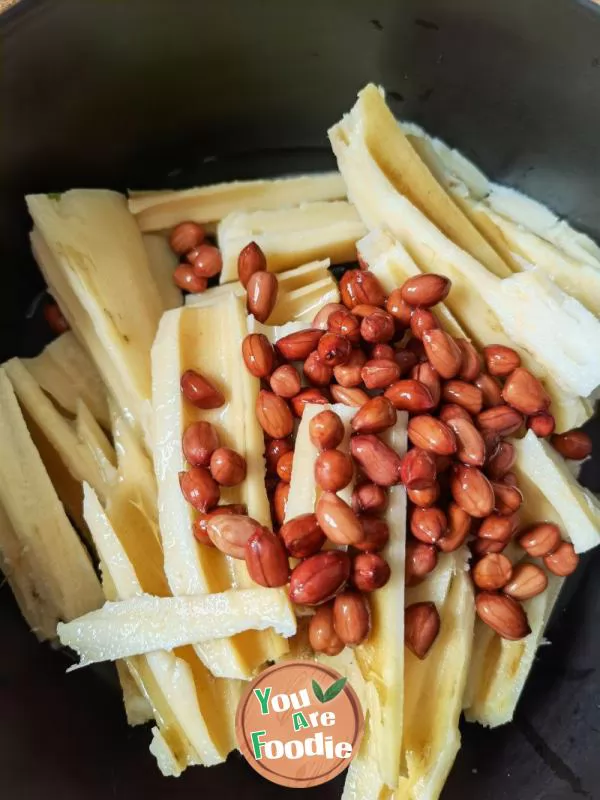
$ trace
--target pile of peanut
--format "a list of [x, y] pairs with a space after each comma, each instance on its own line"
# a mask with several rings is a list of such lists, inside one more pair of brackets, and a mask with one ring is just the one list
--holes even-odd
[[[245, 460], [231, 449], [219, 447], [217, 434], [209, 423], [195, 423], [185, 432], [183, 448], [191, 468], [180, 476], [183, 495], [199, 513], [193, 527], [197, 539], [237, 558], [245, 558], [250, 576], [260, 585], [272, 587], [288, 584], [292, 602], [318, 608], [309, 623], [309, 638], [313, 650], [333, 655], [366, 639], [370, 628], [369, 593], [387, 584], [391, 570], [381, 553], [389, 538], [388, 526], [380, 516], [387, 508], [387, 487], [403, 483], [409, 500], [409, 531], [406, 547], [406, 586], [415, 586], [436, 568], [439, 552], [449, 553], [469, 542], [478, 616], [504, 639], [522, 639], [530, 630], [522, 602], [546, 590], [547, 572], [532, 560], [513, 565], [502, 551], [514, 539], [531, 558], [541, 558], [547, 570], [563, 577], [574, 571], [579, 559], [554, 523], [543, 521], [523, 529], [518, 518], [523, 498], [512, 470], [516, 450], [506, 437], [522, 435], [528, 427], [539, 437], [552, 436], [551, 442], [563, 456], [579, 460], [590, 455], [590, 437], [578, 430], [555, 436], [549, 397], [537, 378], [521, 366], [519, 354], [503, 344], [487, 346], [481, 356], [469, 340], [455, 338], [443, 331], [432, 308], [447, 297], [451, 282], [442, 275], [424, 274], [410, 279], [388, 296], [365, 264], [346, 272], [339, 283], [343, 304], [329, 304], [318, 313], [311, 327], [282, 338], [273, 346], [263, 334], [247, 335], [241, 349], [246, 368], [263, 383], [256, 404], [256, 416], [264, 431], [268, 490], [271, 501], [274, 532], [248, 517], [244, 506], [218, 506], [220, 485], [234, 485], [245, 478]], [[310, 439], [320, 452], [315, 464], [315, 479], [321, 491], [315, 512], [284, 521], [292, 468], [294, 430], [306, 403], [341, 403], [358, 408], [351, 424], [350, 456], [337, 449], [344, 436], [344, 424], [332, 410], [323, 410], [310, 421]], [[239, 278], [247, 290], [247, 309], [263, 322], [269, 317], [277, 297], [277, 277], [267, 272], [265, 255], [254, 242], [239, 254]], [[435, 603], [415, 603], [405, 609], [405, 643], [420, 659], [426, 656], [439, 632], [440, 620]], [[182, 377], [182, 392], [188, 401], [201, 408], [218, 408], [226, 399], [200, 374], [187, 371]], [[397, 410], [409, 412], [409, 450], [402, 458], [378, 436], [396, 423]], [[350, 506], [336, 494], [350, 483], [356, 470], [359, 476]], [[321, 549], [327, 541], [334, 549]]]

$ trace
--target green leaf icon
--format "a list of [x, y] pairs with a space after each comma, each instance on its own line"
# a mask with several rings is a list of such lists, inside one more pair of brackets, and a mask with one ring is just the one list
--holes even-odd
[[347, 681], [347, 677], [342, 677], [334, 682], [326, 691], [324, 695], [324, 701], [322, 702], [327, 702], [335, 698], [343, 689]]
[[314, 678], [312, 681], [312, 688], [314, 693], [316, 697], [319, 702], [324, 703], [325, 701], [325, 697], [323, 692], [320, 686]]

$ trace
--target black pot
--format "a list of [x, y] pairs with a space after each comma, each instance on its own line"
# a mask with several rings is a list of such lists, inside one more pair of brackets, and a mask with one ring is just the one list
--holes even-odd
[[[325, 130], [352, 104], [356, 91], [370, 80], [385, 85], [393, 110], [459, 147], [496, 180], [513, 185], [544, 202], [585, 231], [600, 236], [600, 15], [593, 3], [570, 0], [452, 0], [324, 0], [294, 4], [277, 0], [23, 0], [0, 18], [2, 45], [2, 133], [0, 187], [0, 240], [2, 249], [0, 357], [34, 354], [44, 342], [45, 328], [25, 315], [42, 282], [29, 255], [23, 194], [82, 186], [158, 188], [326, 168], [333, 165]], [[38, 645], [20, 618], [6, 587], [0, 591], [0, 778], [3, 798], [79, 800], [193, 798], [213, 792], [220, 797], [279, 798], [287, 791], [261, 779], [235, 754], [222, 768], [190, 770], [178, 781], [161, 778], [148, 752], [149, 732], [126, 728], [117, 691], [89, 670], [65, 676], [65, 656]], [[590, 556], [570, 583], [547, 635], [552, 644], [542, 648], [513, 723], [493, 731], [464, 725], [463, 746], [443, 798], [547, 800], [600, 796], [600, 718], [599, 553]], [[341, 794], [342, 778], [331, 784], [294, 795], [336, 799]], [[591, 467], [584, 473], [589, 485], [600, 490], [600, 473]]]

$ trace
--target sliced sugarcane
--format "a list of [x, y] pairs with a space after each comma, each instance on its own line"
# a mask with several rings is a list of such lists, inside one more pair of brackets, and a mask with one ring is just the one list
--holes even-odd
[[164, 310], [176, 308], [183, 304], [183, 294], [173, 281], [173, 273], [179, 262], [179, 258], [170, 247], [167, 237], [162, 234], [143, 234], [143, 242], [147, 255], [149, 266], [162, 300]]
[[[226, 293], [211, 304], [174, 310], [164, 314], [153, 350], [154, 414], [156, 443], [154, 458], [158, 487], [160, 526], [165, 554], [165, 570], [173, 595], [199, 594], [223, 591], [231, 587], [249, 588], [253, 585], [243, 562], [226, 556], [218, 550], [201, 545], [195, 539], [192, 531], [193, 509], [182, 497], [177, 474], [187, 467], [181, 447], [182, 433], [191, 422], [202, 419], [215, 425], [222, 445], [230, 446], [246, 458], [247, 477], [239, 486], [221, 489], [221, 503], [244, 503], [250, 516], [270, 527], [270, 511], [264, 483], [263, 433], [255, 416], [255, 405], [260, 382], [248, 373], [241, 362], [241, 344], [247, 332], [246, 314], [242, 301], [232, 293]], [[261, 632], [248, 631], [233, 638], [197, 645], [197, 653], [216, 676], [247, 678], [267, 660], [276, 658], [286, 650], [285, 640], [269, 631]], [[180, 375], [187, 369], [195, 369], [223, 391], [228, 401], [223, 407], [212, 410], [200, 410], [185, 401], [180, 390]]]
[[[476, 625], [473, 656], [464, 704], [467, 718], [492, 727], [505, 723], [511, 720], [533, 663], [547, 623], [565, 580], [548, 573], [548, 587], [543, 593], [524, 603], [532, 633], [528, 637], [517, 642], [504, 641], [487, 626], [478, 621]], [[517, 453], [514, 469], [525, 499], [520, 512], [524, 526], [541, 520], [553, 522], [559, 526], [563, 535], [575, 542], [583, 536], [590, 546], [598, 533], [599, 524], [590, 524], [589, 512], [595, 520], [600, 507], [594, 497], [577, 485], [566, 463], [552, 448], [529, 432], [524, 439], [514, 441]], [[540, 559], [528, 559], [519, 548], [515, 548], [512, 561], [531, 560], [543, 567]]]
[[0, 505], [0, 571], [10, 587], [21, 612], [32, 633], [41, 641], [55, 639], [59, 615], [54, 605], [42, 596], [40, 589], [41, 582], [35, 558], [30, 551], [20, 540], [2, 505]]
[[236, 212], [229, 215], [220, 222], [218, 229], [218, 242], [223, 258], [223, 267], [220, 277], [221, 284], [237, 280], [238, 274], [237, 265], [239, 253], [253, 240], [260, 246], [266, 257], [269, 271], [278, 273], [301, 265], [313, 260], [328, 258], [335, 265], [356, 260], [355, 242], [366, 233], [364, 226], [355, 210], [347, 201], [306, 203], [292, 208], [247, 212]]
[[129, 670], [125, 662], [117, 661], [115, 665], [123, 696], [123, 702], [128, 724], [132, 726], [142, 725], [154, 719], [151, 706], [138, 687]]
[[503, 639], [480, 620], [476, 620], [472, 658], [464, 701], [466, 720], [478, 722], [486, 726], [495, 727], [512, 720], [519, 699], [531, 670], [549, 618], [565, 580], [549, 574], [546, 591], [523, 603], [532, 632], [524, 640], [510, 641]]
[[365, 145], [370, 155], [398, 192], [404, 196], [453, 242], [468, 253], [498, 277], [508, 277], [511, 273], [511, 268], [495, 250], [436, 178], [414, 148], [386, 104], [382, 90], [371, 84], [358, 93], [358, 99], [349, 116], [354, 117], [353, 124], [359, 125]]
[[[342, 404], [322, 405], [307, 403], [304, 408], [302, 418], [296, 435], [290, 492], [286, 509], [286, 522], [301, 514], [314, 512], [317, 500], [320, 494], [320, 490], [315, 479], [314, 467], [319, 451], [310, 440], [309, 429], [311, 420], [320, 412], [324, 410], [332, 410], [339, 416], [344, 424], [345, 432], [344, 438], [338, 448], [343, 452], [350, 453], [350, 423], [357, 409]], [[349, 484], [337, 493], [346, 503], [350, 503], [355, 481], [353, 479]]]
[[[535, 297], [530, 296], [533, 288], [513, 283], [532, 274], [523, 274], [500, 280], [450, 241], [409, 201], [395, 190], [370, 156], [351, 115], [347, 115], [343, 121], [330, 130], [330, 137], [351, 198], [369, 229], [386, 226], [404, 246], [421, 269], [442, 272], [452, 280], [453, 288], [445, 303], [479, 346], [495, 343], [513, 345], [504, 330], [504, 324], [510, 324], [512, 337], [517, 344], [530, 346], [532, 338], [540, 338], [529, 318], [527, 327], [530, 336], [524, 337], [517, 328], [515, 316], [525, 310], [530, 318], [552, 316], [552, 307], [560, 317], [560, 324], [555, 318], [552, 330], [557, 332], [564, 322], [566, 341], [573, 326], [595, 326], [599, 322], [577, 303], [577, 318], [568, 320], [568, 314], [553, 306], [551, 292], [543, 283], [535, 287]], [[541, 370], [536, 360], [521, 346], [519, 350], [523, 364], [544, 380], [553, 400], [558, 429], [565, 430], [582, 424], [592, 413], [591, 405], [558, 385], [547, 369]], [[569, 351], [556, 340], [557, 334], [552, 339], [552, 353], [549, 354], [548, 342], [543, 343], [544, 356], [552, 362], [552, 375], [567, 379], [575, 369], [583, 390], [590, 382], [590, 374], [584, 376]], [[527, 297], [518, 297], [520, 289], [527, 292]], [[569, 306], [577, 302], [568, 298]], [[515, 299], [519, 304], [515, 310]]]
[[[35, 379], [18, 358], [14, 358], [2, 365], [29, 422], [32, 436], [44, 458], [49, 445], [56, 455], [53, 459], [50, 454], [48, 470], [53, 473], [52, 466], [58, 457], [75, 483], [80, 484], [84, 481], [89, 482], [103, 499], [107, 496], [108, 486], [105, 476], [96, 459], [86, 443], [79, 438], [75, 425], [64, 417], [40, 387]], [[57, 477], [57, 490], [60, 496], [60, 486], [68, 486], [68, 479], [62, 474], [55, 473]]]
[[43, 390], [63, 409], [73, 415], [77, 414], [77, 400], [83, 400], [98, 422], [107, 429], [110, 427], [106, 390], [103, 381], [92, 360], [71, 330], [58, 337], [45, 347], [40, 355], [33, 358], [22, 359], [22, 362], [31, 373]]
[[[339, 291], [337, 283], [327, 269], [330, 262], [327, 260], [312, 262], [296, 269], [281, 273], [279, 277], [277, 302], [267, 321], [268, 325], [281, 325], [291, 320], [298, 319], [310, 322], [320, 308], [327, 303], [339, 301]], [[232, 291], [237, 297], [246, 298], [246, 291], [239, 281], [215, 287], [200, 295], [188, 295], [186, 305], [202, 305], [211, 304], [216, 298]]]
[[[404, 642], [404, 561], [406, 526], [406, 496], [404, 487], [396, 485], [389, 489], [389, 501], [384, 518], [390, 529], [390, 540], [383, 553], [391, 568], [391, 577], [386, 586], [370, 595], [372, 632], [366, 642], [354, 648], [354, 657], [366, 686], [367, 726], [365, 738], [369, 740], [361, 749], [362, 758], [355, 759], [350, 766], [348, 780], [362, 787], [366, 781], [359, 776], [353, 777], [355, 771], [366, 772], [376, 780], [376, 784], [371, 780], [372, 797], [376, 798], [385, 786], [394, 787], [397, 783], [400, 768], [402, 736], [402, 685]], [[292, 467], [292, 478], [285, 520], [314, 511], [319, 493], [314, 477], [314, 465], [318, 452], [310, 440], [309, 433], [310, 420], [319, 412], [328, 408], [338, 413], [344, 423], [347, 438], [351, 430], [350, 423], [357, 409], [339, 405], [326, 406], [307, 403], [297, 434]], [[407, 414], [399, 411], [396, 424], [381, 436], [388, 445], [401, 454], [406, 450]], [[351, 493], [346, 487], [339, 495], [349, 503]]]
[[123, 196], [113, 192], [94, 190], [73, 190], [53, 199], [45, 195], [27, 196], [27, 204], [35, 225], [34, 252], [51, 291], [78, 337], [89, 350], [107, 386], [123, 409], [150, 443], [150, 350], [164, 306], [150, 269], [141, 234]]
[[75, 424], [75, 428], [78, 439], [88, 448], [95, 462], [106, 485], [110, 486], [114, 484], [118, 478], [117, 469], [117, 457], [113, 446], [107, 436], [83, 401], [79, 398], [77, 405]]
[[60, 641], [78, 654], [81, 662], [69, 670], [104, 661], [114, 661], [161, 650], [170, 651], [183, 646], [232, 636], [248, 630], [262, 630], [272, 628], [286, 638], [296, 633], [296, 617], [281, 591], [258, 587], [253, 589], [231, 589], [221, 593], [175, 597], [161, 597], [145, 594], [130, 599], [107, 603], [101, 608], [67, 623], [59, 623], [57, 630]]
[[168, 777], [180, 777], [186, 765], [180, 763], [159, 728], [153, 727], [151, 731], [152, 735], [152, 740], [149, 749], [156, 761], [159, 769], [163, 776]]
[[530, 430], [523, 439], [513, 442], [517, 452], [517, 460], [515, 468], [524, 492], [534, 494], [535, 490], [543, 494], [553, 508], [563, 521], [568, 535], [578, 553], [584, 552], [600, 544], [600, 502], [592, 492], [580, 486], [562, 458], [548, 442], [535, 436]]
[[572, 258], [595, 268], [600, 268], [600, 246], [588, 236], [573, 228], [566, 220], [562, 220], [545, 206], [512, 188], [491, 184], [491, 189], [485, 200], [494, 211], [523, 226], [552, 243]]
[[[421, 274], [420, 270], [402, 245], [385, 232], [376, 228], [357, 243], [357, 251], [369, 266], [369, 270], [373, 272], [379, 280], [388, 295], [396, 288], [400, 286], [409, 278]], [[444, 303], [436, 305], [435, 312], [447, 332], [458, 338], [468, 338], [462, 327]]]
[[404, 745], [408, 776], [400, 778], [399, 786], [392, 796], [398, 800], [438, 800], [460, 746], [459, 723], [473, 640], [474, 615], [474, 597], [471, 579], [464, 568], [464, 554], [456, 553], [456, 568], [452, 577], [445, 602], [439, 608], [441, 621], [439, 634], [426, 658], [422, 662], [410, 652], [405, 653], [405, 696]]
[[212, 185], [180, 191], [130, 192], [129, 209], [135, 216], [140, 229], [145, 232], [169, 229], [184, 221], [203, 223], [217, 221], [236, 211], [252, 211], [287, 208], [310, 202], [339, 200], [345, 198], [345, 188], [343, 180], [337, 172], [332, 172], [265, 180], [237, 181]]
[[9, 379], [4, 369], [0, 368], [0, 473], [0, 501], [19, 547], [19, 551], [25, 554], [29, 566], [25, 574], [30, 576], [32, 589], [39, 598], [44, 611], [54, 616], [55, 620], [68, 621], [100, 606], [102, 602], [101, 588], [89, 556], [68, 519], [30, 435]]
[[[191, 647], [183, 647], [171, 652], [162, 650], [127, 659], [126, 664], [142, 693], [149, 702], [162, 734], [180, 765], [204, 763], [208, 765], [222, 762], [235, 745], [229, 734], [223, 711], [228, 705], [229, 682], [214, 680], [199, 660]], [[170, 594], [162, 566], [163, 555], [152, 524], [141, 508], [132, 502], [127, 482], [122, 482], [114, 492], [107, 512], [103, 508], [90, 486], [84, 485], [84, 501], [85, 517], [101, 560], [104, 586], [108, 599], [129, 600], [147, 592], [167, 598]]]
[[[515, 271], [529, 269], [534, 265], [550, 275], [563, 291], [575, 298], [594, 314], [600, 315], [600, 259], [594, 257], [593, 250], [600, 251], [587, 237], [574, 231], [566, 222], [560, 223], [555, 215], [536, 202], [512, 190], [494, 186], [472, 164], [438, 140], [433, 140], [422, 131], [408, 138], [439, 180], [473, 222], [494, 245], [497, 251], [507, 254], [506, 260]], [[565, 232], [557, 240], [551, 231]], [[593, 244], [592, 252], [580, 245]], [[550, 240], [542, 237], [550, 232]], [[506, 210], [513, 216], [504, 216]]]

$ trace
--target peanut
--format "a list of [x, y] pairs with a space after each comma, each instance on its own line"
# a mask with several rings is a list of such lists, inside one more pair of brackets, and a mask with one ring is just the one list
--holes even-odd
[[328, 321], [330, 316], [337, 311], [343, 311], [347, 313], [346, 307], [340, 303], [328, 303], [321, 309], [316, 314], [312, 322], [312, 327], [320, 329], [324, 331], [328, 329]]
[[235, 486], [242, 482], [246, 476], [246, 461], [243, 456], [232, 449], [225, 447], [220, 447], [213, 452], [210, 459], [210, 471], [214, 479], [222, 486]]
[[277, 474], [280, 480], [290, 483], [291, 481], [294, 454], [293, 451], [286, 453], [279, 458], [276, 469]]
[[498, 514], [492, 514], [483, 520], [477, 534], [479, 538], [500, 543], [504, 546], [509, 542], [513, 534], [513, 525], [511, 517]]
[[178, 288], [193, 294], [198, 294], [203, 292], [207, 289], [208, 283], [207, 279], [200, 276], [195, 273], [192, 267], [185, 264], [179, 264], [175, 269], [173, 273], [173, 281]]
[[370, 592], [383, 587], [389, 580], [391, 573], [390, 566], [380, 554], [371, 552], [359, 553], [354, 559], [352, 564], [351, 581], [355, 588], [365, 593]]
[[253, 534], [262, 529], [261, 525], [255, 520], [247, 516], [234, 514], [216, 514], [207, 520], [207, 533], [214, 545], [225, 554], [237, 559], [244, 559], [246, 552], [246, 543]]
[[501, 553], [491, 553], [486, 555], [477, 562], [472, 569], [472, 575], [475, 585], [480, 589], [488, 591], [492, 591], [503, 588], [511, 579], [512, 575], [512, 565], [509, 559]]
[[267, 337], [262, 334], [249, 334], [244, 339], [242, 345], [242, 354], [247, 370], [254, 376], [260, 378], [265, 378], [272, 372], [274, 363], [274, 351], [272, 346]]
[[217, 247], [207, 244], [202, 244], [187, 253], [186, 258], [191, 265], [195, 274], [200, 277], [208, 279], [215, 276], [221, 272], [223, 263], [221, 253]]
[[331, 449], [322, 451], [315, 460], [314, 469], [315, 480], [321, 489], [326, 492], [338, 492], [350, 483], [352, 479], [354, 470], [352, 460], [347, 454], [335, 449]]
[[455, 341], [461, 351], [462, 357], [462, 361], [459, 376], [464, 381], [473, 382], [477, 378], [481, 371], [482, 365], [479, 354], [471, 342], [465, 339], [457, 338]]
[[524, 414], [531, 415], [547, 410], [550, 404], [550, 398], [540, 381], [536, 378], [526, 369], [519, 367], [512, 372], [505, 382], [502, 392], [502, 397], [508, 404]]
[[518, 542], [531, 557], [543, 557], [551, 554], [559, 547], [561, 540], [560, 530], [556, 524], [547, 522], [543, 522], [530, 527], [518, 536]]
[[286, 399], [294, 397], [301, 389], [301, 379], [295, 367], [290, 364], [284, 364], [273, 371], [269, 381], [271, 389], [275, 394]]
[[396, 352], [392, 346], [388, 344], [378, 343], [373, 346], [371, 352], [371, 360], [384, 359], [391, 360], [395, 360]]
[[327, 329], [332, 333], [346, 337], [352, 344], [357, 344], [360, 340], [360, 331], [361, 321], [356, 315], [344, 307], [339, 310], [329, 315]]
[[457, 404], [467, 410], [472, 415], [478, 414], [482, 408], [483, 398], [481, 390], [477, 387], [471, 384], [461, 380], [454, 379], [445, 383], [442, 393], [442, 397], [445, 402]]
[[430, 391], [425, 384], [413, 379], [403, 379], [391, 384], [385, 392], [385, 396], [390, 400], [395, 408], [399, 410], [405, 410], [412, 413], [418, 413], [432, 410], [435, 406], [434, 400]]
[[438, 501], [440, 494], [440, 486], [438, 482], [436, 482], [426, 489], [407, 489], [407, 495], [409, 500], [416, 506], [420, 508], [428, 508], [434, 505]]
[[344, 438], [344, 425], [338, 414], [330, 410], [325, 410], [315, 415], [310, 421], [309, 426], [309, 436], [311, 441], [314, 446], [321, 450], [328, 450], [336, 448]]
[[344, 591], [335, 598], [333, 606], [333, 619], [335, 632], [346, 645], [358, 645], [367, 638], [370, 628], [370, 611], [366, 598], [357, 592]]
[[450, 488], [454, 501], [468, 514], [473, 517], [480, 518], [487, 517], [492, 511], [494, 507], [494, 491], [489, 481], [478, 468], [461, 465], [456, 465], [450, 480]]
[[348, 388], [358, 386], [361, 382], [362, 378], [361, 373], [362, 368], [367, 360], [365, 353], [360, 348], [352, 351], [346, 363], [333, 367], [333, 373], [336, 380], [342, 387]]
[[526, 562], [516, 565], [513, 569], [513, 573], [511, 579], [503, 588], [503, 592], [518, 601], [524, 601], [536, 596], [547, 589], [548, 579], [546, 574], [542, 568], [535, 564]]
[[293, 333], [281, 338], [276, 342], [275, 347], [282, 357], [288, 361], [304, 361], [317, 346], [320, 339], [324, 334], [322, 330], [313, 328], [309, 328], [304, 330]]
[[521, 413], [507, 405], [498, 405], [494, 407], [486, 409], [477, 415], [477, 424], [482, 431], [487, 431], [500, 436], [508, 436], [516, 432], [520, 428], [523, 423], [523, 417]]
[[208, 467], [212, 453], [219, 447], [219, 438], [215, 428], [208, 422], [204, 421], [200, 421], [190, 424], [185, 430], [182, 441], [182, 450], [187, 462], [192, 466], [199, 466]]
[[446, 403], [439, 408], [439, 418], [448, 425], [449, 420], [453, 418], [459, 418], [470, 422], [474, 421], [472, 417], [466, 409], [454, 403]]
[[351, 453], [369, 480], [381, 486], [390, 486], [400, 482], [400, 470], [401, 460], [398, 454], [374, 435], [370, 434], [360, 434], [353, 437], [351, 441]]
[[346, 388], [335, 384], [330, 387], [331, 394], [335, 401], [351, 407], [359, 408], [369, 400], [369, 396], [362, 390], [357, 388]]
[[321, 652], [330, 656], [334, 656], [340, 653], [344, 648], [344, 643], [340, 638], [335, 631], [333, 621], [333, 603], [327, 603], [317, 608], [316, 613], [311, 617], [309, 625], [309, 642], [312, 648], [316, 652]]
[[370, 399], [358, 410], [351, 421], [351, 425], [353, 432], [358, 433], [373, 434], [382, 432], [395, 424], [396, 420], [396, 411], [390, 400], [382, 396], [378, 396]]
[[304, 560], [293, 569], [290, 579], [289, 595], [292, 602], [303, 605], [319, 605], [331, 599], [343, 588], [349, 578], [351, 566], [350, 558], [346, 552], [334, 550], [318, 553]]
[[304, 406], [308, 403], [313, 404], [321, 404], [325, 405], [330, 402], [320, 389], [312, 388], [301, 390], [297, 395], [290, 399], [290, 403], [294, 413], [297, 417], [301, 418], [304, 410]]
[[506, 473], [510, 471], [516, 460], [516, 452], [514, 446], [509, 442], [501, 441], [493, 452], [488, 458], [486, 468], [489, 478], [496, 480], [501, 480]]
[[405, 577], [406, 585], [410, 587], [418, 584], [430, 573], [435, 569], [438, 559], [437, 549], [434, 545], [425, 543], [414, 539], [409, 539], [406, 544], [405, 573]]
[[206, 512], [219, 503], [220, 495], [219, 485], [215, 482], [210, 473], [205, 467], [192, 467], [185, 472], [179, 472], [179, 478], [180, 488], [185, 499], [192, 507], [201, 512]]
[[486, 373], [481, 372], [473, 381], [474, 385], [482, 391], [483, 408], [491, 408], [503, 404], [502, 393], [502, 388], [497, 379]]
[[443, 511], [437, 507], [430, 507], [428, 508], [414, 508], [410, 516], [410, 528], [411, 532], [416, 539], [427, 544], [435, 544], [447, 533], [447, 518]]
[[427, 656], [439, 633], [440, 627], [440, 617], [434, 602], [419, 602], [408, 606], [405, 610], [405, 644], [416, 657], [422, 660]]
[[355, 487], [352, 497], [352, 507], [356, 514], [371, 513], [375, 514], [384, 512], [388, 504], [388, 496], [385, 489], [373, 483], [365, 482]]
[[424, 333], [439, 328], [439, 323], [434, 313], [427, 309], [418, 308], [413, 311], [411, 316], [410, 327], [412, 333], [415, 338], [422, 341]]
[[401, 297], [405, 302], [414, 307], [431, 307], [443, 301], [449, 293], [451, 286], [451, 281], [444, 276], [432, 273], [415, 276], [405, 281], [401, 289]]
[[386, 309], [395, 319], [400, 328], [409, 328], [413, 307], [406, 302], [402, 297], [402, 290], [398, 288], [392, 291], [389, 296], [386, 303]]
[[399, 378], [400, 374], [400, 369], [395, 360], [385, 359], [371, 359], [364, 364], [361, 371], [361, 377], [367, 389], [382, 389], [387, 387]]
[[182, 222], [173, 228], [169, 237], [169, 245], [174, 253], [181, 256], [198, 246], [203, 242], [205, 235], [203, 227], [195, 222]]
[[574, 460], [583, 460], [592, 454], [592, 441], [590, 436], [582, 430], [578, 429], [574, 429], [567, 432], [553, 435], [551, 439], [551, 443], [558, 453], [567, 459]]
[[362, 271], [358, 269], [347, 271], [342, 277], [339, 285], [341, 297], [344, 304], [351, 309], [355, 306], [362, 304], [369, 304], [377, 306], [383, 306], [385, 299], [385, 293], [377, 278], [370, 271]]
[[573, 545], [568, 542], [561, 542], [554, 552], [544, 557], [543, 560], [546, 567], [552, 573], [561, 577], [566, 577], [576, 570], [579, 560], [579, 556], [575, 553]]
[[268, 473], [275, 474], [277, 470], [277, 465], [280, 458], [286, 453], [293, 452], [293, 447], [289, 440], [285, 439], [272, 439], [267, 443], [265, 451], [265, 459]]
[[400, 471], [401, 481], [408, 490], [425, 490], [429, 489], [434, 485], [437, 474], [437, 469], [435, 461], [432, 455], [425, 450], [415, 447], [408, 451], [401, 460]]
[[279, 533], [289, 554], [295, 558], [306, 558], [318, 552], [326, 541], [326, 537], [318, 523], [315, 513], [307, 513], [299, 516], [287, 522], [282, 526]]
[[[260, 390], [256, 402], [256, 415], [259, 423], [267, 435], [275, 439], [281, 439], [289, 436], [292, 432], [294, 427], [292, 414], [285, 400], [271, 392], [264, 390]], [[300, 395], [296, 395], [296, 399]]]
[[446, 534], [436, 544], [441, 551], [446, 553], [455, 551], [464, 544], [470, 532], [473, 518], [456, 503], [450, 502], [447, 512], [447, 518], [448, 526]]
[[320, 338], [317, 349], [319, 357], [324, 364], [330, 367], [334, 367], [346, 363], [350, 356], [352, 349], [351, 341], [347, 337], [337, 334], [327, 332]]
[[484, 357], [487, 369], [491, 375], [499, 377], [507, 377], [517, 368], [521, 366], [521, 360], [519, 354], [512, 348], [503, 345], [496, 344], [484, 347]]
[[403, 349], [395, 352], [394, 358], [400, 369], [400, 375], [402, 376], [408, 374], [418, 363], [416, 355], [411, 351], [407, 349]]
[[217, 515], [225, 515], [229, 514], [240, 515], [247, 515], [247, 507], [242, 504], [231, 504], [227, 505], [217, 506], [210, 511], [198, 514], [193, 523], [193, 532], [196, 539], [201, 543], [210, 546], [214, 546], [208, 534], [207, 528], [209, 519]]
[[476, 598], [476, 611], [479, 617], [490, 627], [503, 638], [512, 641], [522, 639], [531, 632], [525, 611], [519, 603], [511, 597], [484, 591], [478, 594]]
[[278, 525], [282, 525], [285, 518], [286, 510], [290, 489], [290, 483], [280, 480], [277, 484], [274, 492], [273, 501], [273, 512], [275, 521]]
[[261, 528], [250, 536], [246, 543], [245, 550], [246, 566], [251, 579], [256, 583], [267, 588], [281, 587], [287, 583], [290, 571], [287, 557], [280, 538], [271, 531], [265, 528]]
[[242, 249], [238, 257], [238, 275], [240, 282], [245, 289], [251, 277], [254, 273], [268, 270], [265, 254], [256, 242], [252, 241]]
[[[365, 537], [360, 520], [345, 501], [332, 492], [324, 491], [321, 495], [316, 506], [316, 515], [319, 526], [329, 540], [338, 545], [352, 545], [359, 544]], [[330, 453], [337, 451], [324, 451]]]
[[460, 349], [452, 337], [444, 331], [440, 329], [433, 329], [424, 332], [422, 338], [423, 343], [427, 357], [433, 367], [442, 378], [448, 380], [457, 376], [460, 370], [462, 362], [462, 354]]
[[353, 547], [362, 552], [373, 552], [381, 550], [385, 547], [389, 540], [389, 528], [387, 524], [384, 520], [368, 515], [363, 515], [359, 519], [363, 529], [364, 538], [359, 542], [355, 543]]
[[224, 405], [225, 399], [222, 393], [214, 387], [212, 383], [197, 372], [190, 369], [185, 371], [181, 377], [181, 390], [186, 400], [196, 407], [203, 409], [211, 409], [218, 408]]
[[383, 343], [391, 341], [395, 334], [395, 324], [393, 316], [383, 309], [378, 308], [362, 319], [360, 326], [360, 334], [365, 341], [371, 343]]
[[276, 302], [278, 293], [278, 281], [275, 274], [264, 271], [259, 271], [253, 273], [248, 280], [247, 287], [247, 308], [249, 313], [253, 315], [260, 322], [266, 322], [272, 312]]
[[446, 424], [453, 432], [456, 438], [457, 446], [456, 456], [463, 464], [480, 467], [483, 466], [486, 458], [486, 449], [484, 440], [471, 421], [456, 417], [448, 420]]
[[411, 378], [421, 383], [426, 386], [430, 393], [435, 407], [439, 404], [441, 397], [441, 382], [438, 374], [431, 364], [426, 361], [415, 365], [411, 372]]
[[415, 446], [437, 455], [451, 455], [457, 451], [456, 437], [452, 430], [440, 420], [428, 414], [422, 414], [412, 418], [408, 425], [408, 437]]
[[520, 490], [516, 487], [504, 482], [498, 482], [492, 481], [491, 483], [495, 497], [494, 506], [497, 512], [502, 515], [510, 515], [519, 509], [523, 501], [523, 496]]
[[531, 416], [527, 420], [527, 428], [532, 430], [537, 437], [541, 438], [545, 438], [553, 434], [555, 429], [555, 420], [553, 415], [547, 412], [541, 412]]
[[[314, 385], [321, 386], [327, 386], [331, 383], [333, 376], [333, 368], [325, 363], [319, 355], [318, 351], [313, 351], [304, 362], [303, 369], [304, 374], [308, 381]], [[297, 389], [300, 390], [300, 384]]]

